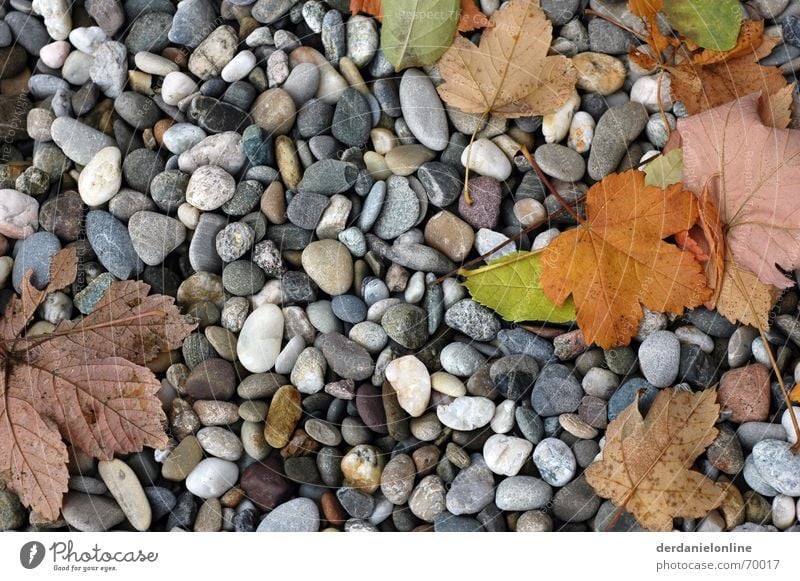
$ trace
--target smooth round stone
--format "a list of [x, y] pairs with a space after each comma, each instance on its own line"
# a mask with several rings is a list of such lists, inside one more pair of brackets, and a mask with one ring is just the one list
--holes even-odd
[[391, 361], [385, 370], [385, 377], [391, 384], [397, 395], [399, 405], [414, 418], [422, 415], [426, 409], [430, 399], [431, 391], [430, 376], [424, 364], [411, 354]]
[[125, 520], [126, 515], [115, 501], [104, 496], [88, 495], [76, 492], [69, 492], [64, 498], [61, 512], [67, 524], [72, 528], [82, 532], [104, 532], [110, 530]]
[[499, 434], [494, 434], [487, 439], [483, 448], [483, 455], [486, 463], [490, 470], [496, 474], [508, 476], [516, 476], [529, 457], [533, 449], [533, 444], [525, 439]]
[[70, 43], [64, 40], [60, 40], [47, 44], [40, 49], [40, 58], [45, 65], [53, 69], [59, 69], [63, 64], [72, 47], [71, 47]]
[[233, 366], [227, 361], [215, 357], [204, 360], [191, 371], [186, 380], [184, 389], [188, 395], [195, 399], [229, 400], [235, 391], [236, 383], [236, 378]]
[[489, 424], [495, 413], [495, 404], [487, 398], [479, 397], [462, 396], [457, 398], [450, 404], [440, 404], [437, 408], [437, 416], [442, 424], [453, 429], [463, 431], [469, 431], [481, 428]]
[[65, 117], [56, 117], [51, 127], [51, 133], [53, 140], [68, 158], [81, 165], [87, 165], [97, 152], [107, 147], [116, 146], [114, 138], [71, 118]]
[[176, 106], [181, 101], [199, 89], [197, 83], [188, 75], [179, 71], [174, 71], [167, 74], [164, 78], [162, 86], [161, 96], [164, 102], [168, 105]]
[[227, 429], [222, 427], [215, 426], [203, 428], [197, 432], [197, 438], [204, 450], [210, 455], [224, 460], [235, 461], [241, 457], [243, 450], [242, 443], [234, 433]]
[[319, 86], [320, 78], [320, 73], [317, 67], [310, 63], [298, 63], [291, 71], [288, 78], [284, 83], [282, 87], [292, 98], [299, 109], [301, 107], [315, 95]]
[[400, 505], [405, 504], [413, 491], [416, 468], [411, 457], [405, 454], [396, 454], [387, 464], [381, 475], [380, 488], [385, 497], [392, 503], [396, 505]]
[[207, 135], [203, 129], [194, 125], [187, 123], [178, 123], [173, 125], [163, 134], [162, 139], [163, 145], [171, 152], [178, 155], [190, 149], [204, 139]]
[[543, 145], [537, 148], [534, 155], [536, 161], [539, 165], [543, 172], [550, 176], [565, 182], [577, 182], [582, 178], [585, 172], [585, 162], [579, 153], [574, 150], [559, 144], [553, 143]]
[[512, 168], [509, 160], [500, 148], [493, 142], [485, 138], [481, 138], [465, 148], [461, 156], [461, 165], [466, 168], [469, 159], [469, 169], [483, 176], [495, 178], [499, 181], [504, 181], [510, 177]]
[[371, 354], [379, 353], [386, 345], [388, 341], [388, 336], [384, 329], [379, 325], [370, 321], [364, 321], [354, 325], [349, 334], [349, 338], [365, 348]]
[[476, 229], [485, 228], [493, 229], [497, 224], [502, 200], [501, 183], [491, 177], [472, 177], [469, 181], [469, 190], [472, 200], [472, 204], [467, 204], [465, 197], [461, 196], [458, 202], [458, 213], [462, 218]]
[[446, 508], [452, 515], [473, 514], [478, 513], [491, 503], [494, 499], [495, 492], [494, 477], [479, 454], [474, 454], [470, 465], [458, 473], [451, 484], [446, 496]]
[[230, 200], [235, 195], [235, 180], [230, 174], [220, 167], [212, 165], [207, 165], [197, 168], [191, 175], [186, 191], [186, 201], [202, 211], [211, 211], [217, 209]]
[[556, 487], [561, 487], [567, 484], [575, 476], [577, 468], [575, 456], [567, 444], [556, 438], [545, 438], [536, 447], [533, 453], [533, 461], [545, 482]]
[[14, 239], [23, 239], [32, 235], [38, 228], [39, 203], [32, 197], [13, 189], [0, 189], [0, 235]]
[[320, 289], [332, 296], [344, 294], [351, 287], [353, 275], [353, 263], [351, 255], [343, 244], [335, 240], [321, 240], [313, 242], [306, 247], [302, 254], [302, 265], [309, 277], [318, 285]]
[[145, 264], [155, 266], [163, 263], [166, 256], [183, 243], [186, 237], [186, 228], [177, 220], [156, 212], [140, 211], [132, 215], [128, 223], [128, 227], [134, 249]]
[[531, 394], [531, 401], [534, 410], [541, 416], [555, 416], [576, 411], [584, 394], [580, 384], [567, 367], [559, 364], [548, 364], [540, 372]]
[[464, 343], [455, 342], [447, 345], [441, 350], [440, 359], [442, 368], [447, 372], [458, 377], [469, 377], [479, 369], [485, 362], [485, 357], [473, 347]]
[[464, 334], [477, 341], [489, 341], [495, 339], [500, 328], [500, 322], [490, 310], [471, 299], [463, 299], [448, 309], [445, 314], [445, 323], [450, 327]]
[[418, 141], [430, 149], [436, 151], [443, 151], [449, 143], [449, 130], [447, 118], [442, 103], [430, 77], [423, 72], [416, 69], [409, 69], [404, 73], [400, 83], [399, 94], [403, 117], [411, 132]]
[[353, 447], [341, 460], [341, 470], [344, 477], [344, 485], [359, 489], [369, 494], [375, 493], [380, 484], [384, 463], [384, 459], [379, 450], [373, 446], [360, 444]]
[[616, 169], [626, 152], [631, 142], [638, 137], [647, 124], [648, 116], [647, 110], [641, 103], [633, 102], [623, 104], [612, 107], [604, 113], [597, 124], [587, 165], [588, 174], [594, 180], [598, 181]]
[[319, 509], [314, 501], [308, 498], [296, 498], [274, 508], [261, 522], [257, 528], [257, 532], [318, 532], [320, 524]]
[[343, 92], [336, 105], [331, 128], [334, 137], [346, 145], [353, 146], [359, 146], [365, 143], [369, 138], [370, 131], [372, 127], [372, 119], [368, 102], [361, 92], [354, 88], [350, 87]]
[[601, 502], [600, 498], [596, 495], [584, 476], [580, 476], [556, 492], [552, 504], [553, 515], [564, 522], [579, 522], [587, 520], [596, 514]]
[[435, 159], [436, 155], [433, 151], [419, 144], [412, 144], [408, 145], [400, 145], [391, 149], [385, 156], [386, 163], [389, 169], [393, 174], [401, 176], [407, 176], [412, 174], [418, 170], [422, 165]]
[[[93, 58], [89, 55], [80, 51], [72, 51], [66, 58], [61, 70], [63, 79], [76, 86], [82, 85], [90, 81], [90, 74]], [[92, 88], [96, 97], [99, 92], [99, 87], [92, 82]]]
[[291, 372], [291, 380], [301, 393], [310, 394], [321, 391], [325, 383], [325, 373], [327, 369], [327, 362], [322, 352], [315, 347], [308, 347], [301, 351]]
[[235, 485], [238, 480], [239, 470], [235, 463], [217, 458], [206, 458], [199, 463], [186, 478], [186, 487], [189, 492], [201, 498], [216, 498]]
[[224, 67], [235, 56], [238, 40], [235, 31], [231, 26], [224, 25], [216, 28], [203, 40], [191, 54], [188, 64], [189, 71], [204, 81], [219, 75]]
[[374, 20], [361, 15], [356, 15], [350, 17], [347, 21], [346, 27], [347, 45], [347, 56], [352, 60], [356, 67], [361, 68], [369, 64], [378, 48], [379, 38], [376, 26]]
[[409, 349], [420, 349], [428, 339], [427, 314], [422, 308], [408, 304], [398, 304], [387, 309], [381, 320], [381, 325], [392, 340]]
[[381, 211], [372, 229], [375, 234], [385, 240], [391, 240], [406, 232], [416, 224], [420, 215], [420, 203], [407, 178], [399, 176], [390, 176], [386, 183], [386, 190]]
[[667, 387], [672, 385], [678, 376], [680, 361], [680, 343], [675, 334], [669, 331], [657, 331], [648, 336], [641, 345], [638, 353], [640, 368], [648, 382], [656, 387]]
[[794, 497], [800, 496], [800, 459], [791, 452], [791, 443], [775, 440], [763, 440], [754, 446], [752, 454], [754, 466], [768, 485], [782, 494]]
[[256, 57], [250, 50], [243, 50], [236, 55], [221, 71], [221, 76], [224, 81], [231, 83], [242, 79], [248, 75], [252, 71], [256, 64]]
[[355, 324], [365, 320], [367, 312], [367, 308], [363, 301], [354, 295], [341, 295], [333, 297], [331, 302], [332, 308], [335, 315], [341, 320], [345, 322]]
[[621, 89], [626, 77], [626, 70], [624, 64], [619, 59], [609, 55], [596, 52], [584, 52], [572, 57], [572, 62], [578, 73], [577, 87], [587, 92], [594, 93], [604, 96], [610, 95]]
[[463, 189], [463, 183], [460, 175], [456, 169], [452, 166], [444, 163], [432, 161], [422, 165], [418, 171], [417, 175], [424, 187], [428, 196], [430, 203], [438, 207], [444, 207], [448, 206], [457, 200]]
[[173, 493], [168, 489], [160, 486], [147, 486], [144, 490], [150, 504], [152, 512], [152, 519], [154, 523], [168, 514], [170, 514], [177, 504], [177, 499]]
[[90, 244], [102, 265], [112, 274], [123, 281], [142, 271], [143, 265], [134, 248], [127, 227], [108, 212], [93, 210], [88, 213], [86, 219], [86, 233]]
[[252, 373], [263, 373], [272, 368], [281, 350], [281, 341], [283, 336], [284, 318], [281, 309], [275, 305], [265, 304], [255, 310], [248, 316], [240, 333], [237, 344], [237, 353], [240, 363]]
[[130, 467], [118, 458], [110, 461], [102, 460], [98, 464], [98, 472], [103, 481], [130, 523], [137, 531], [144, 531], [148, 530], [152, 521], [152, 511], [147, 497], [136, 475]]
[[437, 475], [428, 475], [421, 480], [412, 493], [408, 503], [409, 510], [418, 518], [426, 522], [433, 522], [434, 518], [446, 508], [446, 490], [443, 482]]
[[530, 476], [512, 476], [501, 481], [496, 490], [495, 503], [500, 510], [515, 511], [524, 511], [541, 509], [547, 506], [551, 501], [553, 493], [551, 486], [543, 480]]
[[296, 116], [296, 105], [290, 94], [283, 89], [275, 88], [264, 92], [257, 98], [250, 111], [254, 122], [271, 135], [283, 135], [289, 133], [294, 124]]
[[14, 261], [11, 277], [13, 285], [16, 291], [20, 293], [23, 278], [26, 272], [31, 271], [31, 284], [38, 289], [42, 289], [50, 282], [50, 265], [53, 257], [61, 248], [60, 242], [56, 236], [48, 232], [39, 232], [15, 244], [13, 255]]
[[261, 269], [248, 260], [238, 260], [225, 266], [223, 273], [223, 285], [226, 291], [236, 296], [250, 296], [256, 294], [264, 285], [266, 277]]

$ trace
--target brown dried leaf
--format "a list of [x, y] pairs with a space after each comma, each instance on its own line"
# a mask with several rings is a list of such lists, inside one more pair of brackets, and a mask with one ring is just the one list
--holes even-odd
[[81, 321], [61, 323], [54, 333], [26, 338], [23, 333], [36, 308], [49, 293], [72, 283], [78, 270], [75, 250], [62, 250], [54, 256], [51, 268], [51, 283], [41, 292], [30, 283], [30, 273], [23, 279], [21, 296], [11, 298], [0, 327], [0, 473], [6, 473], [9, 485], [33, 510], [50, 519], [57, 518], [68, 477], [66, 469], [67, 455], [62, 437], [88, 454], [103, 459], [113, 458], [114, 454], [140, 451], [144, 445], [161, 448], [168, 442], [164, 430], [166, 418], [156, 394], [161, 386], [151, 371], [142, 365], [163, 350], [177, 348], [194, 327], [183, 319], [170, 298], [156, 295], [146, 297], [149, 287], [144, 283], [129, 281], [113, 283], [93, 313]]
[[458, 26], [458, 32], [469, 32], [483, 28], [492, 27], [491, 23], [484, 13], [480, 10], [476, 4], [476, 0], [460, 0], [461, 4], [461, 14]]
[[795, 82], [772, 94], [762, 94], [759, 99], [759, 115], [764, 125], [781, 129], [787, 129], [791, 122], [793, 96], [796, 86]]
[[690, 469], [694, 461], [713, 441], [717, 434], [715, 423], [719, 415], [715, 388], [695, 393], [665, 389], [659, 392], [645, 419], [638, 410], [638, 398], [608, 425], [602, 459], [590, 465], [586, 470], [587, 481], [599, 496], [610, 499], [617, 507], [626, 509], [648, 530], [672, 531], [674, 517], [699, 518], [720, 505], [727, 491], [725, 487]]
[[663, 0], [629, 0], [628, 5], [629, 10], [636, 15], [645, 18], [649, 18], [653, 16], [657, 13], [663, 11], [664, 5]]
[[98, 356], [121, 357], [142, 365], [150, 361], [162, 352], [179, 348], [183, 340], [196, 326], [188, 323], [175, 305], [173, 298], [162, 295], [148, 295], [150, 286], [140, 281], [118, 281], [111, 285], [92, 313], [77, 321], [64, 321], [56, 328], [56, 333], [68, 333], [62, 339], [80, 346], [89, 345]]
[[552, 39], [552, 26], [535, 0], [512, 0], [502, 9], [494, 12], [491, 19], [492, 27], [482, 34], [479, 48], [464, 37], [458, 37], [439, 61], [439, 67], [444, 83], [437, 88], [443, 100], [453, 107], [467, 113], [496, 115], [508, 118], [548, 114], [560, 108], [573, 92], [577, 75], [568, 58], [561, 56], [546, 56]]
[[10, 489], [19, 496], [24, 504], [33, 507], [48, 520], [55, 520], [59, 514], [63, 495], [66, 491], [69, 477], [66, 466], [68, 458], [67, 449], [57, 430], [52, 429], [27, 401], [9, 394], [6, 389], [6, 370], [4, 365], [0, 370], [0, 473], [7, 472], [11, 475], [7, 483]]

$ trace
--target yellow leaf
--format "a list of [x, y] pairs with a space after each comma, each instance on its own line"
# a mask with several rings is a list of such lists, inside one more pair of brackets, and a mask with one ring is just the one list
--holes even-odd
[[721, 504], [727, 492], [727, 488], [690, 469], [693, 462], [714, 440], [718, 431], [714, 426], [719, 416], [719, 406], [716, 402], [716, 390], [710, 389], [695, 393], [664, 388], [658, 394], [645, 419], [638, 410], [638, 398], [608, 425], [602, 460], [593, 463], [585, 471], [587, 481], [599, 496], [610, 499], [620, 509], [627, 509], [643, 527], [655, 531], [672, 531], [674, 517], [700, 518]]

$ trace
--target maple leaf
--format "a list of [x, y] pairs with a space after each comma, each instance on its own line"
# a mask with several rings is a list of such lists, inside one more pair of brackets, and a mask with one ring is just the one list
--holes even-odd
[[777, 266], [789, 271], [800, 266], [800, 199], [795, 192], [800, 174], [800, 131], [765, 126], [759, 117], [759, 97], [757, 93], [679, 121], [678, 128], [683, 145], [684, 163], [683, 185], [690, 190], [701, 193], [706, 188], [722, 222], [726, 242], [733, 260], [737, 266], [754, 274], [764, 283], [781, 289], [795, 285]]
[[361, 12], [374, 16], [379, 21], [381, 21], [383, 16], [381, 0], [350, 0], [350, 10], [352, 15], [355, 15]]
[[546, 56], [552, 39], [552, 25], [535, 0], [511, 0], [504, 8], [494, 12], [490, 20], [493, 27], [483, 32], [479, 47], [463, 37], [457, 37], [452, 45], [439, 60], [439, 69], [444, 82], [438, 88], [440, 97], [451, 106], [463, 112], [512, 118], [552, 113], [563, 105], [573, 92], [578, 74], [567, 57], [559, 56]]
[[608, 425], [602, 459], [591, 464], [585, 471], [587, 481], [599, 496], [610, 499], [620, 510], [626, 509], [647, 529], [657, 531], [672, 531], [674, 517], [700, 518], [721, 504], [727, 492], [726, 487], [711, 480], [702, 474], [690, 469], [694, 461], [714, 440], [718, 431], [714, 426], [719, 416], [719, 406], [716, 402], [716, 390], [710, 389], [695, 393], [670, 389], [659, 391], [645, 419], [638, 408], [639, 397]]
[[48, 519], [57, 519], [68, 478], [66, 469], [67, 453], [62, 437], [86, 453], [101, 459], [111, 459], [115, 453], [139, 452], [144, 445], [159, 448], [167, 444], [164, 429], [166, 418], [156, 394], [162, 387], [152, 372], [143, 365], [165, 350], [177, 348], [195, 326], [184, 320], [170, 298], [158, 295], [148, 296], [149, 286], [141, 282], [125, 281], [112, 283], [91, 314], [78, 321], [64, 321], [50, 334], [27, 337], [23, 333], [38, 307], [50, 293], [70, 284], [77, 274], [77, 254], [74, 248], [60, 251], [52, 258], [49, 284], [41, 291], [32, 286], [30, 270], [23, 277], [20, 297], [12, 297], [0, 325], [0, 471], [9, 474], [8, 485], [29, 506]]
[[656, 13], [663, 11], [664, 5], [663, 0], [629, 0], [628, 6], [630, 11], [634, 14], [641, 17], [647, 18], [655, 16]]
[[572, 294], [577, 308], [577, 321], [588, 344], [593, 342], [604, 348], [627, 344], [636, 333], [643, 314], [642, 305], [654, 311], [681, 314], [685, 308], [702, 304], [710, 295], [701, 267], [692, 254], [663, 239], [688, 229], [698, 220], [698, 208], [694, 195], [684, 190], [681, 185], [671, 185], [664, 189], [644, 184], [645, 174], [637, 169], [619, 174], [611, 174], [590, 188], [586, 197], [586, 220], [578, 227], [560, 234], [543, 251], [541, 280], [546, 295], [559, 306]]
[[686, 232], [676, 234], [675, 238], [678, 245], [691, 251], [699, 262], [703, 263], [710, 288], [714, 292], [705, 305], [710, 310], [715, 309], [733, 323], [739, 322], [764, 330], [769, 329], [769, 314], [780, 292], [776, 287], [762, 283], [753, 273], [740, 268], [726, 251], [724, 230], [715, 206], [706, 188], [698, 199], [699, 215], [698, 224]]

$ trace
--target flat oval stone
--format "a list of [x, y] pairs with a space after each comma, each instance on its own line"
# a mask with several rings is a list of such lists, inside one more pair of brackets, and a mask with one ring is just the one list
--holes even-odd
[[302, 414], [301, 401], [301, 394], [296, 388], [290, 385], [285, 385], [280, 388], [273, 398], [267, 415], [265, 427], [265, 438], [270, 445], [275, 448], [282, 448], [287, 445]]
[[66, 522], [73, 528], [83, 532], [106, 532], [125, 520], [125, 514], [115, 501], [104, 496], [90, 495], [70, 491], [64, 498], [62, 510], [62, 514]]
[[420, 143], [435, 151], [444, 151], [449, 143], [449, 127], [444, 108], [437, 92], [429, 76], [423, 72], [416, 69], [409, 69], [404, 74], [400, 83], [399, 94], [403, 117], [410, 130]]
[[236, 388], [236, 377], [233, 367], [229, 362], [219, 358], [210, 358], [203, 361], [190, 372], [186, 380], [185, 389], [186, 393], [195, 399], [204, 399], [227, 400], [231, 398]]
[[320, 524], [319, 509], [313, 500], [301, 497], [289, 501], [273, 509], [261, 522], [257, 528], [257, 532], [302, 532], [309, 533], [318, 531]]
[[117, 146], [114, 138], [69, 117], [57, 117], [53, 122], [50, 129], [53, 140], [68, 158], [81, 165], [86, 166], [99, 151], [106, 147]]
[[182, 244], [186, 237], [186, 229], [182, 223], [175, 219], [160, 213], [148, 211], [139, 211], [132, 215], [128, 223], [128, 227], [132, 243], [138, 255], [146, 265], [156, 266], [162, 263], [169, 253]]
[[206, 458], [197, 465], [188, 476], [186, 480], [186, 487], [189, 492], [201, 498], [217, 498], [236, 484], [239, 474], [239, 469], [235, 463], [217, 458]]
[[252, 373], [263, 373], [272, 368], [280, 352], [284, 326], [284, 318], [281, 309], [275, 305], [265, 304], [253, 311], [246, 320], [239, 335], [237, 346], [237, 353], [240, 363]]
[[130, 467], [118, 458], [110, 461], [101, 460], [98, 464], [98, 472], [101, 478], [131, 524], [137, 531], [144, 531], [148, 530], [152, 521], [152, 511], [147, 497], [136, 475]]
[[106, 211], [94, 210], [87, 213], [86, 224], [87, 237], [92, 248], [105, 268], [116, 277], [122, 280], [128, 279], [143, 270], [143, 264], [133, 246], [127, 227]]

